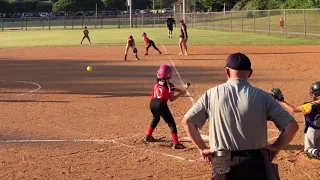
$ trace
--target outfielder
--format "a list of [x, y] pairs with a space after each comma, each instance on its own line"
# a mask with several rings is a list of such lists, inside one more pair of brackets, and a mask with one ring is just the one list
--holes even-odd
[[308, 157], [313, 158], [320, 159], [320, 81], [313, 83], [310, 88], [310, 92], [311, 100], [310, 102], [307, 102], [302, 105], [297, 107], [293, 106], [285, 101], [284, 102], [284, 97], [280, 89], [276, 88], [272, 88], [270, 92], [271, 95], [280, 102], [281, 106], [282, 105], [291, 112], [294, 113], [298, 113], [302, 112], [304, 113], [305, 121], [305, 127], [304, 131], [305, 135], [304, 146], [304, 150]]
[[86, 37], [91, 45], [91, 41], [89, 35], [89, 31], [86, 26], [83, 32], [84, 34], [84, 35], [81, 41], [81, 45], [83, 41], [85, 39]]
[[148, 51], [151, 46], [156, 50], [157, 50], [160, 56], [162, 53], [156, 46], [154, 42], [155, 41], [153, 41], [148, 38], [146, 33], [144, 32], [143, 31], [142, 36], [146, 45], [146, 51], [145, 55], [148, 55]]
[[[174, 145], [173, 144], [173, 149], [184, 149], [185, 147], [183, 144], [179, 143], [177, 132], [176, 124], [167, 104], [167, 100], [174, 101], [186, 93], [186, 90], [182, 90], [175, 88], [173, 84], [169, 81], [172, 77], [172, 68], [167, 65], [161, 65], [157, 73], [157, 79], [153, 89], [152, 96], [150, 103], [150, 109], [153, 115], [153, 119], [148, 130], [145, 138], [145, 142], [154, 142], [155, 138], [151, 135], [155, 129], [160, 121], [161, 116], [170, 128]], [[174, 95], [175, 92], [179, 92], [179, 94]]]
[[137, 52], [138, 54], [138, 51], [135, 45], [135, 41], [132, 35], [130, 35], [127, 41], [124, 60], [125, 62], [127, 59], [127, 55], [129, 48], [132, 48], [134, 55], [135, 53], [136, 60], [139, 60], [138, 56]]
[[168, 37], [171, 38], [172, 38], [173, 26], [173, 24], [176, 28], [176, 23], [173, 17], [172, 16], [171, 14], [169, 18], [168, 17], [166, 24], [167, 22], [168, 33]]

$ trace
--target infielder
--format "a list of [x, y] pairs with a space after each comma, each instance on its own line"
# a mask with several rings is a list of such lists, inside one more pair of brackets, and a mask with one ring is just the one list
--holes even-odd
[[84, 34], [84, 35], [81, 41], [81, 45], [83, 41], [85, 39], [86, 37], [91, 45], [91, 41], [89, 35], [89, 31], [86, 26], [83, 32]]
[[[186, 147], [178, 141], [177, 131], [176, 124], [168, 106], [167, 100], [174, 101], [186, 93], [186, 90], [182, 90], [175, 88], [173, 84], [169, 81], [172, 77], [172, 68], [167, 65], [161, 65], [157, 73], [157, 78], [156, 83], [154, 86], [150, 103], [150, 109], [153, 115], [153, 119], [148, 130], [145, 138], [145, 142], [154, 142], [155, 138], [151, 135], [155, 129], [160, 121], [161, 116], [170, 128], [174, 145], [173, 144], [173, 149], [183, 149]], [[174, 95], [175, 92], [179, 92], [180, 94]]]
[[130, 35], [127, 41], [124, 60], [125, 61], [127, 60], [127, 56], [129, 48], [132, 48], [134, 55], [135, 53], [136, 60], [139, 60], [138, 56], [137, 52], [138, 54], [138, 51], [135, 45], [135, 41], [132, 35]]
[[144, 32], [143, 31], [142, 36], [146, 45], [146, 51], [145, 55], [148, 55], [148, 51], [151, 46], [156, 50], [157, 50], [160, 56], [162, 53], [156, 46], [154, 42], [155, 41], [153, 41], [148, 38], [146, 33]]
[[305, 127], [304, 131], [305, 135], [304, 146], [304, 150], [308, 156], [308, 157], [313, 158], [320, 159], [320, 81], [313, 83], [310, 88], [310, 92], [311, 100], [310, 102], [307, 102], [302, 105], [297, 107], [293, 106], [285, 101], [284, 102], [284, 97], [280, 89], [276, 88], [272, 88], [270, 93], [273, 97], [279, 101], [281, 105], [282, 105], [291, 112], [294, 113], [298, 113], [302, 112], [304, 113], [305, 121]]
[[182, 21], [181, 19], [180, 23], [181, 27], [180, 31], [181, 31], [179, 40], [179, 44], [180, 52], [182, 52], [178, 55], [188, 55], [187, 49], [187, 45], [188, 37], [187, 27], [183, 19]]

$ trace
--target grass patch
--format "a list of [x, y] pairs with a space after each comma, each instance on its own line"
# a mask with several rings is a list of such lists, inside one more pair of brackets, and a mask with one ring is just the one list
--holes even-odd
[[[189, 45], [309, 45], [320, 44], [320, 39], [314, 38], [289, 37], [273, 36], [263, 35], [251, 33], [231, 32], [226, 32], [206, 30], [189, 29]], [[33, 31], [8, 31], [0, 32], [0, 37], [2, 41], [0, 45], [1, 48], [14, 47], [26, 47], [49, 46], [79, 46], [82, 36], [82, 30], [35, 30]], [[160, 46], [162, 43], [166, 45], [177, 45], [179, 29], [174, 29], [174, 38], [170, 39], [167, 36], [167, 30], [164, 28], [150, 28], [138, 29], [132, 28], [134, 29], [89, 29], [93, 45], [125, 45], [127, 37], [132, 34], [135, 37], [137, 45], [143, 45], [143, 41], [141, 35], [142, 32], [146, 32], [150, 38], [155, 41], [156, 45]], [[85, 39], [84, 45], [89, 44]]]

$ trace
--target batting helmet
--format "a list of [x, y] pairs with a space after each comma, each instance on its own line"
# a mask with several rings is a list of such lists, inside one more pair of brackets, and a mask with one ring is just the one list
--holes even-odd
[[129, 39], [133, 39], [133, 36], [131, 35], [130, 34]]
[[310, 94], [311, 94], [318, 97], [319, 95], [320, 97], [320, 81], [319, 81], [312, 83], [312, 84], [310, 88]]
[[170, 66], [166, 65], [161, 65], [158, 70], [157, 73], [157, 77], [160, 79], [164, 78], [169, 79], [172, 77], [172, 68]]
[[142, 37], [147, 35], [146, 34], [144, 31], [142, 34]]

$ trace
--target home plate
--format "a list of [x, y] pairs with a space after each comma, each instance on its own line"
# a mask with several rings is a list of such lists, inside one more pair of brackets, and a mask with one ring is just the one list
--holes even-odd
[[[202, 139], [206, 142], [209, 142], [209, 136], [201, 134]], [[189, 137], [185, 137], [181, 140], [187, 141], [191, 141], [191, 139]]]

